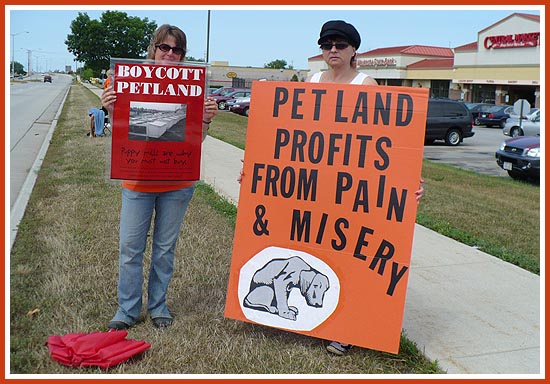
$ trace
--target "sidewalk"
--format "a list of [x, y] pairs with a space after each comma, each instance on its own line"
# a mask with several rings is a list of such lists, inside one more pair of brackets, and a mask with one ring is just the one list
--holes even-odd
[[[419, 348], [430, 360], [437, 360], [440, 366], [450, 374], [537, 374], [541, 371], [540, 360], [540, 278], [536, 275], [468, 246], [445, 237], [417, 224], [415, 231], [415, 236], [403, 325], [407, 337], [416, 343]], [[203, 145], [202, 179], [231, 202], [238, 204], [239, 186], [236, 180], [239, 174], [244, 151], [208, 135]]]
[[[540, 349], [541, 345], [540, 278], [536, 275], [468, 246], [443, 236], [420, 225], [416, 225], [403, 326], [406, 336], [416, 344], [430, 360], [437, 360], [439, 366], [450, 374], [506, 374], [537, 375], [541, 373]], [[240, 172], [244, 151], [208, 135], [203, 144], [201, 174], [204, 181], [232, 203], [238, 205], [240, 186], [236, 180]], [[86, 85], [100, 96], [101, 89]]]

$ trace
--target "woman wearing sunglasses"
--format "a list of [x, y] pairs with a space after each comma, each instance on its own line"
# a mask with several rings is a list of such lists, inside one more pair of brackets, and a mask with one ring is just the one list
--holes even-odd
[[361, 42], [360, 35], [353, 25], [340, 20], [333, 20], [325, 23], [322, 27], [318, 43], [322, 51], [323, 58], [329, 67], [329, 71], [318, 72], [308, 77], [306, 81], [311, 82], [344, 83], [354, 84], [377, 85], [376, 80], [369, 76], [356, 70], [356, 54]]
[[[378, 85], [375, 79], [367, 75], [356, 70], [356, 54], [361, 42], [360, 35], [354, 26], [344, 21], [338, 20], [333, 20], [327, 22], [322, 26], [318, 43], [322, 51], [323, 58], [329, 67], [329, 70], [315, 73], [307, 78], [308, 82], [338, 83], [366, 85]], [[347, 354], [351, 349], [353, 345], [332, 341], [327, 347], [327, 351], [341, 356]], [[419, 202], [423, 194], [423, 178], [420, 181], [420, 188], [415, 192], [417, 202]]]
[[[129, 328], [135, 324], [142, 309], [143, 257], [147, 241], [147, 235], [154, 212], [155, 216], [152, 234], [152, 251], [148, 282], [147, 309], [155, 327], [164, 328], [172, 325], [173, 320], [166, 303], [167, 289], [173, 273], [175, 246], [186, 210], [194, 192], [194, 182], [178, 181], [168, 181], [162, 182], [123, 180], [122, 185], [122, 203], [120, 223], [118, 302], [118, 310], [107, 326], [111, 329], [119, 330]], [[161, 64], [165, 64], [184, 61], [186, 51], [186, 35], [180, 28], [169, 25], [162, 25], [155, 32], [148, 48], [147, 58]], [[217, 103], [211, 98], [207, 97], [204, 104], [203, 125], [203, 139], [213, 117], [218, 113]], [[103, 105], [112, 116], [116, 94], [112, 85], [103, 92], [101, 99]]]

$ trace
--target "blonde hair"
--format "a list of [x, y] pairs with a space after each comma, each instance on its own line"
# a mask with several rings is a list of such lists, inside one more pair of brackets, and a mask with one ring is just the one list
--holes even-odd
[[147, 49], [147, 59], [154, 59], [157, 44], [161, 44], [166, 38], [167, 36], [171, 36], [175, 38], [176, 42], [176, 46], [183, 49], [183, 53], [180, 58], [180, 61], [184, 61], [187, 49], [186, 46], [186, 36], [184, 32], [179, 28], [168, 24], [164, 24], [159, 27], [154, 33], [151, 41]]

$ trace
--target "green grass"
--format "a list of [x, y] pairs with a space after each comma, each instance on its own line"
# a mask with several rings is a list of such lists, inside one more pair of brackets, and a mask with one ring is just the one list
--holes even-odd
[[506, 178], [487, 176], [445, 165], [423, 161], [423, 175], [425, 179], [425, 195], [419, 207], [417, 218], [418, 223], [465, 244], [477, 247], [481, 250], [536, 274], [540, 274], [540, 187]]
[[[10, 257], [10, 373], [15, 374], [267, 374], [425, 374], [441, 373], [437, 363], [428, 361], [412, 341], [402, 334], [400, 352], [396, 355], [356, 347], [349, 356], [340, 358], [329, 355], [325, 349], [326, 341], [266, 327], [223, 318], [223, 314], [228, 280], [236, 214], [236, 208], [203, 183], [198, 183], [196, 192], [189, 207], [176, 248], [175, 269], [167, 301], [175, 317], [174, 325], [166, 330], [156, 330], [144, 313], [129, 333], [129, 338], [148, 341], [153, 346], [141, 356], [105, 372], [95, 368], [79, 369], [65, 367], [53, 361], [44, 343], [48, 336], [82, 332], [105, 331], [107, 323], [115, 313], [118, 270], [118, 225], [121, 200], [119, 183], [107, 179], [107, 154], [110, 143], [108, 138], [88, 139], [88, 107], [98, 104], [98, 97], [83, 86], [72, 85], [21, 224]], [[234, 118], [229, 114], [223, 114], [213, 125], [221, 131], [224, 118]], [[150, 243], [145, 255], [145, 272], [150, 264]], [[227, 123], [228, 130], [242, 130], [243, 117], [240, 128]]]
[[248, 118], [234, 113], [220, 111], [218, 115], [211, 124], [209, 130], [209, 135], [218, 139], [226, 142], [244, 150]]
[[[425, 179], [425, 194], [418, 209], [417, 223], [465, 244], [477, 247], [485, 252], [536, 274], [540, 274], [540, 187], [506, 178], [483, 175], [427, 160], [423, 160], [422, 175]], [[230, 142], [241, 149], [245, 148], [246, 129], [248, 118], [228, 112], [221, 112], [211, 125], [210, 134], [219, 139]]]

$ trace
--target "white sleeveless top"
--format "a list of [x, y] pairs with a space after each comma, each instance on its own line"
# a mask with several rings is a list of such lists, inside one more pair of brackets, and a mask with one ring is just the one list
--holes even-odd
[[[362, 84], [364, 80], [365, 79], [370, 76], [363, 73], [359, 72], [349, 84]], [[318, 72], [314, 74], [313, 74], [310, 80], [310, 82], [315, 83], [319, 83], [323, 72]]]

